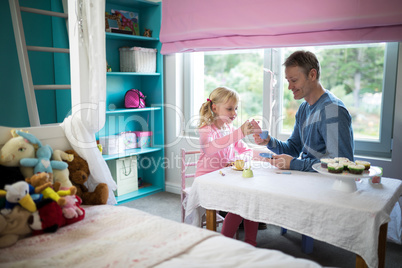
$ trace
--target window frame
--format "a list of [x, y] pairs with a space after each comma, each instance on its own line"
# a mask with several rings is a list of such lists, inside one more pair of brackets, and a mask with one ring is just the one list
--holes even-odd
[[[393, 125], [394, 121], [395, 99], [399, 47], [399, 43], [395, 42], [386, 44], [384, 64], [384, 77], [383, 82], [381, 116], [379, 135], [379, 140], [369, 140], [355, 139], [355, 155], [373, 157], [390, 158], [392, 154]], [[282, 103], [277, 103], [273, 101], [275, 92], [280, 92], [279, 100], [283, 100], [283, 90], [280, 90], [284, 77], [280, 55], [280, 48], [268, 48], [264, 50], [264, 69], [269, 71], [264, 71], [263, 84], [263, 99], [262, 116], [267, 119], [262, 122], [262, 128], [269, 129], [272, 136], [284, 141], [290, 137], [290, 133], [283, 133], [281, 128], [282, 124], [279, 124], [282, 114]], [[194, 71], [195, 69], [193, 62], [195, 57], [194, 53], [184, 53], [183, 60], [184, 103], [183, 103], [185, 115], [184, 116], [186, 124], [184, 131], [185, 135], [190, 136], [198, 136], [195, 128], [191, 128], [189, 122], [190, 117], [193, 121], [197, 116], [191, 116], [191, 111], [194, 104], [194, 81], [200, 79]], [[257, 146], [254, 144], [250, 144], [252, 147]], [[270, 70], [274, 75], [272, 77]]]

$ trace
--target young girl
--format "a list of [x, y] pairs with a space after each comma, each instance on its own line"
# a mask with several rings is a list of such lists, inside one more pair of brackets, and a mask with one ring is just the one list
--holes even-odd
[[[251, 151], [241, 139], [250, 134], [256, 133], [251, 123], [247, 121], [239, 128], [234, 130], [232, 124], [237, 115], [237, 110], [239, 99], [238, 92], [225, 87], [219, 87], [211, 92], [207, 101], [203, 103], [200, 109], [200, 117], [199, 130], [201, 150], [201, 154], [197, 164], [196, 173], [196, 177], [229, 166], [235, 159], [235, 149], [239, 154], [250, 155]], [[225, 218], [221, 233], [228, 237], [233, 237], [243, 219], [240, 215], [228, 213]], [[244, 219], [245, 238], [245, 242], [255, 246], [258, 227], [258, 223]]]

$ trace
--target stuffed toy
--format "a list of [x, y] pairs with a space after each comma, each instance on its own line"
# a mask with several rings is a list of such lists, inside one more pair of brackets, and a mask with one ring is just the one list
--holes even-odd
[[29, 178], [26, 178], [26, 182], [30, 184], [30, 185], [34, 187], [36, 193], [41, 193], [43, 196], [43, 198], [49, 198], [57, 202], [61, 206], [66, 205], [66, 199], [60, 196], [73, 195], [77, 192], [76, 187], [72, 186], [67, 190], [60, 190], [60, 183], [56, 183], [53, 185], [50, 178], [49, 174], [45, 172], [40, 173], [36, 174]]
[[[19, 168], [22, 175], [22, 180], [27, 177], [33, 176], [33, 167], [20, 167], [20, 160], [24, 158], [34, 158], [35, 156], [37, 146], [31, 143], [26, 139], [16, 133], [16, 129], [11, 131], [12, 138], [6, 142], [2, 148], [1, 147], [1, 152], [0, 165], [4, 166], [9, 167]], [[9, 183], [4, 184], [12, 184], [13, 182]], [[4, 185], [3, 187], [0, 189], [4, 189]]]
[[66, 204], [62, 207], [62, 211], [65, 218], [69, 219], [74, 218], [76, 218], [82, 215], [83, 213], [79, 206], [76, 205], [82, 203], [82, 201], [78, 196], [74, 195], [70, 195], [65, 197], [66, 201]]
[[[66, 169], [59, 170], [57, 169], [53, 170], [53, 181], [54, 183], [59, 182], [60, 184], [61, 189], [66, 189], [71, 188], [72, 184], [69, 178], [69, 172], [68, 168], [64, 168]], [[74, 155], [70, 154], [67, 154], [65, 151], [55, 149], [52, 158], [52, 160], [61, 161], [66, 160], [64, 161], [70, 162], [74, 159]]]
[[34, 135], [17, 130], [16, 133], [21, 136], [28, 140], [31, 144], [36, 144], [39, 146], [36, 152], [36, 158], [22, 158], [20, 161], [20, 165], [26, 167], [34, 167], [34, 174], [45, 172], [49, 174], [52, 181], [53, 181], [53, 169], [66, 169], [68, 165], [64, 162], [60, 161], [52, 160], [51, 159], [53, 152], [52, 148], [48, 145], [43, 145]]
[[23, 238], [31, 234], [32, 230], [28, 224], [28, 219], [33, 214], [20, 206], [16, 206], [12, 209], [11, 213], [5, 216], [0, 214], [0, 248], [3, 248], [11, 246], [17, 242], [18, 240]]
[[[20, 181], [22, 182], [17, 182], [11, 185], [5, 185], [6, 195], [6, 199], [5, 208], [1, 210], [1, 214], [5, 215], [9, 214], [14, 207], [18, 204], [27, 210], [31, 212], [36, 211], [36, 206], [34, 200], [40, 201], [39, 200], [43, 197], [39, 195], [34, 195], [34, 190], [34, 188], [24, 181]], [[32, 197], [33, 195], [34, 199]]]
[[89, 192], [88, 188], [83, 184], [87, 181], [90, 174], [88, 163], [82, 158], [73, 150], [67, 150], [66, 153], [74, 155], [74, 160], [68, 164], [68, 167], [70, 175], [70, 180], [77, 189], [77, 194], [82, 200], [82, 205], [99, 205], [106, 204], [108, 199], [109, 193], [107, 184], [103, 183], [98, 184], [93, 192]]
[[74, 217], [70, 219], [66, 218], [63, 214], [62, 209], [56, 202], [50, 199], [44, 199], [37, 204], [37, 211], [33, 213], [29, 221], [29, 225], [32, 230], [32, 234], [35, 235], [52, 232], [56, 232], [60, 228], [67, 225], [80, 221], [85, 218], [85, 210], [80, 207], [79, 200], [76, 202], [76, 206], [82, 211], [82, 214], [77, 217]]

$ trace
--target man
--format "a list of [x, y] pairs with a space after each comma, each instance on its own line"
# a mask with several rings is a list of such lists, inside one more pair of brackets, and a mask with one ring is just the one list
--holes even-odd
[[289, 84], [288, 89], [293, 91], [294, 99], [298, 100], [304, 98], [305, 101], [301, 104], [295, 116], [296, 120], [293, 132], [289, 139], [286, 142], [280, 141], [268, 135], [264, 140], [257, 134], [253, 135], [257, 144], [264, 145], [276, 154], [273, 158], [266, 160], [273, 165], [281, 169], [287, 169], [305, 171], [313, 171], [312, 165], [319, 162], [321, 158], [346, 157], [352, 161], [354, 161], [353, 153], [354, 149], [353, 132], [351, 124], [351, 117], [343, 102], [336, 97], [329, 91], [323, 88], [319, 81], [320, 75], [320, 66], [316, 57], [313, 53], [306, 51], [297, 51], [288, 57], [283, 65], [285, 66], [285, 77]]

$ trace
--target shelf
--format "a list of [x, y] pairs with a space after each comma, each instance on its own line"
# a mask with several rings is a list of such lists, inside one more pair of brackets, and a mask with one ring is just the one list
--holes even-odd
[[130, 72], [107, 72], [107, 76], [160, 76], [160, 73], [146, 73]]
[[162, 150], [162, 148], [153, 147], [149, 147], [147, 148], [138, 148], [126, 150], [125, 151], [124, 153], [111, 155], [102, 155], [105, 161], [122, 158], [130, 156], [137, 155], [145, 154]]
[[118, 204], [122, 204], [133, 200], [147, 196], [158, 192], [162, 192], [164, 190], [160, 187], [153, 186], [149, 186], [147, 187], [141, 188], [136, 191], [123, 195], [116, 197], [117, 202]]
[[[140, 161], [145, 160], [147, 165], [137, 165], [138, 177], [143, 177], [142, 187], [130, 193], [124, 192], [119, 193], [128, 193], [116, 197], [118, 204], [127, 202], [165, 190], [165, 168], [158, 164], [163, 162], [165, 150], [164, 131], [164, 118], [163, 69], [163, 57], [160, 53], [161, 45], [159, 37], [161, 24], [162, 3], [144, 0], [106, 0], [106, 11], [121, 10], [138, 13], [139, 35], [124, 34], [120, 32], [105, 32], [106, 58], [113, 71], [106, 74], [107, 85], [106, 96], [106, 115], [104, 127], [97, 133], [97, 137], [108, 136], [127, 131], [140, 130], [151, 130], [154, 134], [151, 139], [153, 147], [130, 149], [118, 154], [110, 155], [102, 155], [103, 159], [112, 165], [114, 161], [123, 158], [136, 156]], [[149, 73], [127, 72], [120, 72], [120, 47], [142, 47], [156, 49], [156, 72]], [[138, 109], [126, 108], [123, 102], [128, 89], [140, 89], [146, 98], [147, 107]], [[152, 31], [152, 37], [143, 36], [145, 28]], [[116, 173], [112, 175], [119, 177]], [[129, 190], [137, 189], [134, 187]]]
[[136, 113], [141, 112], [152, 111], [161, 110], [161, 107], [148, 107], [144, 108], [130, 109], [120, 108], [122, 109], [108, 110], [107, 109], [106, 114], [111, 114], [128, 113]]
[[150, 37], [146, 37], [137, 35], [121, 34], [117, 33], [105, 32], [106, 36], [106, 39], [126, 40], [130, 40], [145, 41], [159, 41], [159, 39], [158, 38]]
[[127, 7], [136, 8], [141, 8], [154, 7], [159, 5], [160, 3], [161, 2], [156, 2], [144, 0], [135, 0], [137, 1], [129, 0], [107, 0], [107, 3], [112, 4], [118, 5], [122, 5]]

